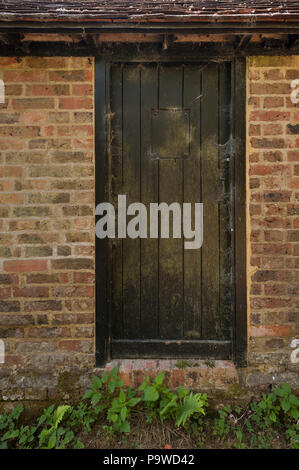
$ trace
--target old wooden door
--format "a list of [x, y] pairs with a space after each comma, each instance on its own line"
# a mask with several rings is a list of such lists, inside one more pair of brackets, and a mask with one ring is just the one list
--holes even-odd
[[232, 178], [228, 148], [230, 133], [230, 64], [150, 64], [114, 64], [110, 69], [110, 200], [116, 208], [118, 195], [127, 195], [127, 203], [142, 202], [148, 207], [151, 202], [203, 203], [203, 246], [196, 250], [184, 249], [184, 239], [149, 239], [110, 239], [110, 345], [112, 357], [158, 357], [229, 358], [231, 354], [232, 320], [231, 268], [232, 262], [230, 197], [232, 193]]

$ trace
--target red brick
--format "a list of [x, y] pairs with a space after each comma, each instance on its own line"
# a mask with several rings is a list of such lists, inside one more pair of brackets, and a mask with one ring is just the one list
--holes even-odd
[[59, 103], [59, 108], [62, 109], [70, 109], [74, 110], [85, 109], [92, 109], [93, 103], [93, 102], [92, 98], [84, 97], [70, 97], [68, 98], [60, 98]]
[[180, 369], [173, 369], [171, 373], [171, 379], [172, 385], [175, 389], [176, 388], [180, 386], [184, 386], [184, 370]]
[[290, 83], [276, 83], [272, 84], [266, 83], [252, 83], [250, 86], [250, 90], [251, 94], [264, 95], [275, 95], [288, 94], [292, 91]]
[[39, 327], [37, 328], [30, 328], [28, 335], [29, 337], [40, 338], [53, 338], [70, 337], [71, 335], [70, 329], [65, 327], [56, 327], [52, 328], [46, 327]]
[[77, 283], [86, 283], [93, 284], [95, 280], [95, 276], [94, 273], [86, 272], [74, 272], [74, 282]]
[[93, 349], [92, 342], [87, 340], [63, 340], [58, 342], [58, 349], [72, 351], [84, 353], [91, 353]]
[[36, 84], [34, 85], [27, 85], [26, 88], [26, 93], [25, 91], [26, 96], [51, 96], [70, 95], [70, 90], [69, 85], [49, 85], [41, 84], [43, 85]]
[[14, 297], [48, 297], [49, 295], [49, 288], [47, 287], [29, 287], [17, 288], [17, 287], [13, 289]]
[[22, 272], [41, 271], [45, 271], [47, 268], [47, 261], [45, 260], [8, 260], [3, 262], [3, 267], [4, 271], [11, 272]]
[[272, 336], [290, 336], [292, 332], [291, 328], [287, 326], [264, 326], [258, 327], [252, 326], [250, 329], [250, 335], [253, 336], [257, 337]]
[[252, 111], [250, 115], [250, 121], [271, 121], [269, 122], [278, 121], [289, 121], [290, 119], [290, 114], [289, 112], [281, 111], [262, 111], [258, 110], [260, 111]]
[[4, 71], [4, 82], [6, 83], [13, 82], [17, 82], [21, 83], [28, 82], [32, 83], [37, 82], [47, 82], [47, 80], [48, 76], [46, 71], [36, 71], [6, 70], [8, 71]]

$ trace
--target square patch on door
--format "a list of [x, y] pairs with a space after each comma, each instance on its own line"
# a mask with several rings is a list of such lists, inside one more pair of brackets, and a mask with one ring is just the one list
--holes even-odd
[[152, 109], [151, 114], [151, 159], [187, 159], [190, 155], [190, 110], [184, 108], [168, 107], [170, 108]]

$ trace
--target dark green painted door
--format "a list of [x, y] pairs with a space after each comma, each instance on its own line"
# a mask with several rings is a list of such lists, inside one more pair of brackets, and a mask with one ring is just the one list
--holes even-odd
[[141, 202], [148, 206], [154, 202], [203, 203], [203, 246], [196, 250], [184, 249], [184, 239], [173, 238], [119, 239], [110, 240], [110, 283], [111, 357], [168, 357], [231, 358], [232, 304], [231, 270], [232, 262], [230, 198], [232, 185], [230, 158], [227, 151], [230, 133], [230, 64], [191, 64], [116, 64], [111, 66], [110, 97], [110, 201], [117, 207], [117, 195], [126, 194], [128, 203]]

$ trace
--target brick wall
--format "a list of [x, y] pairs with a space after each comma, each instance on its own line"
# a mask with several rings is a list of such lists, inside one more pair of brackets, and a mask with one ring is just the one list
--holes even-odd
[[[28, 58], [0, 58], [0, 78], [5, 81], [6, 101], [0, 108], [0, 338], [5, 340], [6, 360], [0, 367], [0, 391], [3, 398], [10, 399], [50, 398], [59, 391], [73, 393], [76, 388], [84, 387], [95, 364], [94, 329], [94, 146], [93, 123], [93, 59], [68, 57]], [[299, 59], [294, 57], [261, 57], [248, 59], [247, 74], [248, 104], [247, 120], [248, 206], [248, 280], [249, 368], [239, 372], [244, 383], [252, 386], [286, 380], [299, 387], [298, 366], [290, 361], [292, 339], [298, 337], [299, 229], [299, 133], [299, 108], [290, 101], [291, 81], [299, 77]], [[224, 382], [235, 383], [237, 379], [230, 365], [226, 362], [208, 374], [205, 364], [197, 376], [194, 369], [190, 372], [194, 383], [222, 386]], [[172, 384], [177, 374], [182, 374], [171, 364]]]
[[60, 370], [74, 370], [94, 365], [94, 149], [93, 126], [93, 58], [60, 57], [42, 58], [29, 57], [20, 59], [12, 58], [0, 58], [0, 79], [4, 80], [6, 97], [5, 104], [0, 104], [0, 259], [0, 338], [4, 339], [6, 352], [5, 363], [0, 370], [0, 389], [3, 396], [16, 398], [40, 396], [42, 389], [56, 387]]
[[299, 384], [298, 369], [290, 360], [291, 351], [290, 344], [293, 339], [299, 336], [299, 124], [299, 104], [295, 105], [291, 100], [291, 81], [299, 78], [299, 56], [276, 57], [258, 57], [248, 58], [247, 64], [248, 122], [248, 135], [247, 146], [249, 182], [248, 196], [249, 212], [248, 228], [249, 254], [248, 261], [250, 342], [249, 347], [249, 359], [251, 367], [257, 369], [248, 379], [249, 383], [267, 382], [273, 380], [272, 376], [284, 375], [285, 379]]

